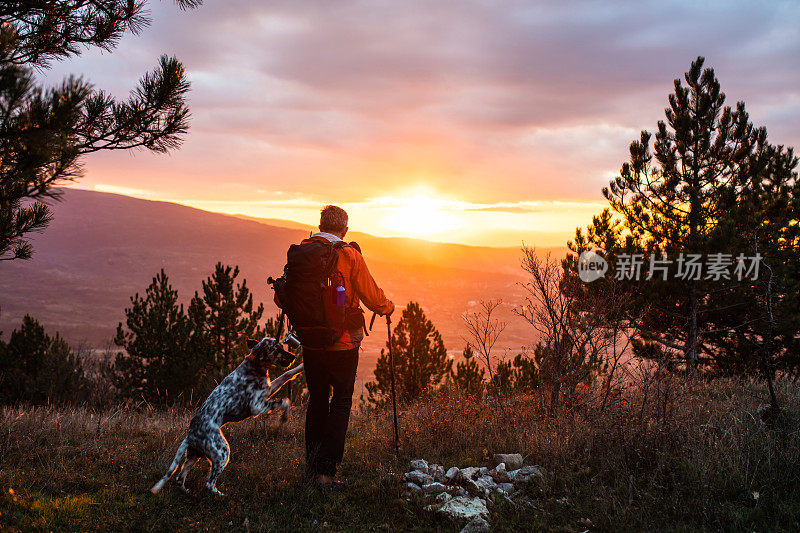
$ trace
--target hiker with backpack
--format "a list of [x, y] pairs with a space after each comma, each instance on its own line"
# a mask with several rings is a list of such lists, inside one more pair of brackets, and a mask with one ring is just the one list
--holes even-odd
[[366, 331], [361, 301], [375, 314], [390, 315], [394, 310], [394, 304], [387, 299], [372, 277], [356, 243], [347, 243], [343, 240], [348, 230], [348, 214], [337, 206], [327, 205], [321, 211], [319, 232], [289, 248], [284, 275], [273, 283], [275, 302], [287, 316], [294, 332], [302, 344], [309, 403], [306, 418], [306, 475], [318, 485], [325, 487], [333, 484], [337, 466], [342, 460], [354, 389], [360, 344]]

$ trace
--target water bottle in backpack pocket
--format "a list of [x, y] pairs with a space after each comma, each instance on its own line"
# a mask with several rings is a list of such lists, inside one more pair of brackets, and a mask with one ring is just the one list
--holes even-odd
[[346, 292], [344, 286], [340, 284], [338, 284], [335, 289], [336, 297], [335, 301], [337, 306], [345, 306], [346, 298]]
[[328, 280], [328, 284], [326, 288], [326, 307], [326, 322], [338, 330], [344, 331], [346, 299], [346, 293], [341, 273], [335, 269]]

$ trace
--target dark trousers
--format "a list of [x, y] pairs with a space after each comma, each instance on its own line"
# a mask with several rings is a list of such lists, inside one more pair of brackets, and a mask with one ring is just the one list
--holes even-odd
[[311, 475], [318, 474], [334, 476], [343, 456], [345, 436], [348, 427], [358, 361], [358, 350], [332, 351], [304, 349], [303, 353], [304, 371], [309, 394], [309, 403], [306, 418], [306, 451], [307, 473]]

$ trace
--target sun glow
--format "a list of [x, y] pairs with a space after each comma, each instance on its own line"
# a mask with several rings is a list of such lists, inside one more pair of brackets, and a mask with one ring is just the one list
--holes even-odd
[[421, 237], [444, 233], [463, 227], [463, 222], [457, 211], [456, 202], [435, 198], [422, 194], [416, 194], [412, 196], [400, 197], [385, 197], [373, 199], [376, 210], [380, 213], [378, 222], [384, 229], [394, 234], [412, 237]]

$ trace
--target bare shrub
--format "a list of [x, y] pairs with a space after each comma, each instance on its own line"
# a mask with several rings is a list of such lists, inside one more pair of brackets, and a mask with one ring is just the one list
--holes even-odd
[[538, 367], [543, 382], [550, 390], [549, 412], [554, 415], [564, 397], [574, 399], [577, 386], [581, 383], [591, 381], [594, 374], [603, 367], [612, 339], [603, 325], [603, 306], [609, 302], [599, 299], [580, 299], [583, 290], [577, 277], [565, 275], [565, 269], [548, 254], [543, 258], [539, 256], [534, 248], [523, 247], [522, 267], [530, 276], [530, 280], [522, 286], [526, 292], [525, 304], [514, 311], [532, 326], [539, 339], [533, 350], [532, 356]]

